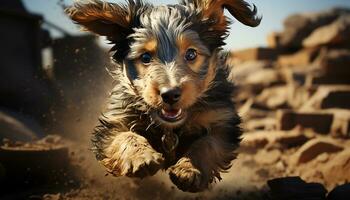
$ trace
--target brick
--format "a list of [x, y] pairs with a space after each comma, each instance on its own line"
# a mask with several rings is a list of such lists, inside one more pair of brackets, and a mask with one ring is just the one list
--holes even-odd
[[331, 86], [321, 86], [317, 87], [316, 91], [307, 102], [305, 102], [301, 109], [307, 111], [307, 110], [324, 109], [335, 108], [350, 109], [350, 85], [333, 85]]
[[280, 46], [280, 34], [276, 32], [273, 32], [269, 34], [266, 39], [267, 39], [267, 44], [269, 48], [279, 48]]
[[298, 165], [304, 163], [306, 163], [314, 159], [320, 155], [324, 153], [333, 153], [341, 151], [345, 148], [344, 147], [338, 144], [337, 141], [331, 138], [316, 138], [314, 139], [309, 141], [299, 148], [290, 158], [290, 163], [294, 165]]
[[334, 116], [330, 113], [316, 112], [295, 112], [287, 110], [283, 110], [285, 111], [278, 111], [277, 116], [279, 122], [278, 126], [280, 126], [278, 128], [282, 130], [290, 130], [298, 126], [305, 128], [310, 128], [314, 130], [315, 132], [325, 134], [329, 133], [331, 130], [332, 125]]
[[286, 67], [293, 66], [307, 66], [311, 64], [315, 59], [319, 53], [319, 50], [314, 48], [310, 48], [308, 49], [303, 49], [293, 54], [287, 55], [283, 55], [278, 57], [278, 64], [281, 66], [288, 66]]
[[270, 48], [266, 48], [258, 47], [259, 48], [254, 48], [246, 49], [238, 51], [234, 51], [232, 54], [233, 57], [238, 59], [242, 61], [261, 60], [272, 60], [276, 59], [278, 54], [279, 54], [279, 50]]
[[323, 26], [313, 31], [303, 42], [303, 46], [306, 47], [314, 47], [326, 45], [328, 46], [337, 45], [343, 45], [347, 43], [349, 44], [350, 42], [350, 37], [349, 39], [350, 31], [350, 15], [348, 14], [340, 17], [335, 21], [329, 25]]

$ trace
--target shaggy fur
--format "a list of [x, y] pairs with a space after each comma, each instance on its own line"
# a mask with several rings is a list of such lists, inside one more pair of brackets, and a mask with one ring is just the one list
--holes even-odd
[[[112, 92], [105, 112], [100, 118], [100, 123], [92, 137], [93, 150], [98, 160], [115, 176], [143, 177], [154, 174], [160, 169], [167, 169], [172, 180], [182, 191], [197, 192], [209, 187], [211, 183], [221, 179], [219, 174], [229, 169], [232, 161], [236, 156], [235, 151], [239, 144], [241, 131], [239, 127], [240, 119], [235, 110], [232, 95], [234, 88], [233, 84], [227, 80], [228, 70], [225, 64], [225, 55], [221, 50], [228, 33], [229, 20], [223, 15], [226, 8], [238, 21], [250, 26], [257, 26], [261, 19], [256, 16], [257, 10], [242, 0], [184, 0], [175, 5], [154, 6], [138, 0], [129, 0], [126, 5], [122, 5], [94, 0], [76, 3], [65, 10], [71, 19], [89, 31], [106, 37], [115, 46], [111, 49], [116, 68], [111, 74], [117, 82]], [[179, 99], [174, 103], [169, 103], [164, 100], [163, 89], [176, 89], [181, 91]], [[174, 120], [165, 120], [163, 112], [170, 114], [170, 110], [181, 114]], [[195, 59], [189, 60], [184, 58], [190, 50], [195, 51]], [[152, 58], [148, 63], [140, 58], [146, 54]]]

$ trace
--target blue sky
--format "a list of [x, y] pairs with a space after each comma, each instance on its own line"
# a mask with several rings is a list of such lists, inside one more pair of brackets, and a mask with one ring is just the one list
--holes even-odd
[[[282, 30], [283, 25], [283, 21], [288, 15], [301, 12], [309, 12], [322, 10], [334, 7], [346, 7], [350, 8], [350, 0], [247, 0], [248, 2], [256, 4], [258, 11], [263, 17], [261, 25], [255, 28], [247, 27], [236, 21], [231, 25], [231, 34], [226, 41], [227, 45], [226, 46], [227, 49], [239, 49], [266, 45], [266, 37], [270, 32]], [[58, 5], [59, 0], [23, 0], [24, 3], [27, 9], [31, 11], [42, 15], [49, 21], [63, 28], [73, 34], [79, 34], [79, 30], [76, 25], [70, 22], [68, 18], [64, 14], [62, 8]], [[151, 0], [147, 1], [157, 4], [173, 4], [177, 2], [176, 0], [157, 0], [159, 1]], [[64, 0], [64, 3], [69, 5], [72, 4], [72, 0]], [[58, 32], [53, 31], [51, 35], [59, 36]], [[115, 0], [115, 2], [124, 2], [119, 0]]]

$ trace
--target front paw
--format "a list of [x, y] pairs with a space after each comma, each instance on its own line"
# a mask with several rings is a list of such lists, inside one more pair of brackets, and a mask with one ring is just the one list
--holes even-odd
[[124, 153], [123, 158], [115, 159], [106, 158], [103, 161], [109, 172], [116, 176], [125, 176], [142, 178], [144, 177], [154, 175], [158, 170], [162, 168], [162, 164], [164, 160], [161, 154], [151, 149], [141, 151], [136, 151], [132, 153]]
[[162, 165], [164, 161], [163, 155], [157, 152], [152, 149], [148, 149], [148, 150], [141, 152], [139, 152], [133, 155], [130, 155], [129, 159], [126, 159], [124, 166], [125, 175], [131, 177], [137, 177], [142, 178], [146, 176], [151, 176], [155, 174], [158, 170], [162, 168]]
[[204, 190], [208, 188], [209, 183], [208, 180], [204, 174], [198, 169], [194, 167], [189, 158], [181, 158], [175, 165], [170, 168], [169, 174], [170, 178], [175, 185], [181, 190], [187, 192], [199, 192]]
[[135, 135], [128, 134], [128, 135], [125, 134], [124, 138], [115, 138], [118, 139], [125, 139], [123, 140], [116, 140], [116, 142], [111, 144], [106, 150], [106, 157], [101, 161], [103, 165], [107, 168], [108, 172], [116, 176], [125, 176], [142, 178], [146, 176], [154, 175], [158, 170], [162, 168], [164, 160], [162, 154], [155, 151], [148, 143], [143, 137]]

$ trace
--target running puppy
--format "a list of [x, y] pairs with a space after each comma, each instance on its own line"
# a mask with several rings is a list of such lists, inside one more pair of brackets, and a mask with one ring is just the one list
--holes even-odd
[[106, 112], [100, 118], [100, 123], [92, 137], [93, 150], [98, 160], [115, 176], [143, 177], [155, 174], [160, 169], [167, 169], [174, 184], [183, 191], [196, 192], [204, 190], [213, 182], [220, 179], [220, 173], [230, 169], [231, 161], [236, 158], [235, 150], [239, 146], [241, 131], [239, 127], [240, 119], [235, 110], [232, 98], [233, 84], [226, 80], [228, 74], [225, 64], [225, 55], [221, 51], [228, 33], [228, 26], [230, 22], [224, 14], [224, 8], [239, 21], [248, 26], [257, 26], [262, 19], [256, 15], [258, 9], [242, 0], [182, 0], [179, 4], [156, 6], [137, 0], [130, 0], [124, 5], [109, 3], [98, 0], [92, 0], [84, 2], [77, 2], [66, 10], [71, 19], [82, 26], [87, 30], [107, 38], [115, 46], [111, 49], [116, 70], [111, 73], [117, 82], [110, 97]]

